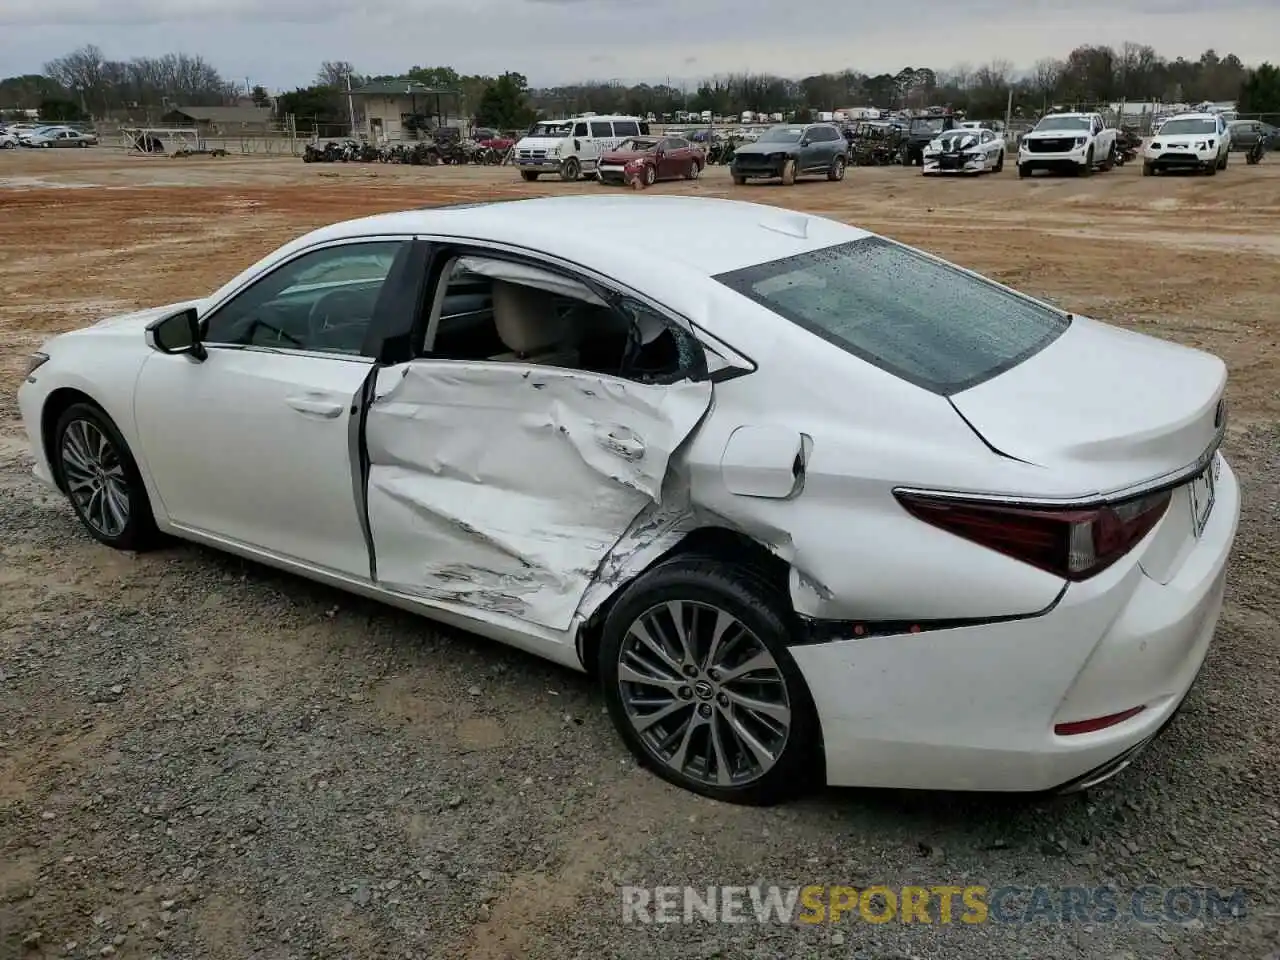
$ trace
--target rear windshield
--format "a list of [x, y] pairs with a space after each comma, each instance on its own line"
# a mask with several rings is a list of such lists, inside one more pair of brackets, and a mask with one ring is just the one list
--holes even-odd
[[909, 382], [944, 396], [957, 393], [999, 375], [1044, 348], [1069, 328], [1070, 316], [887, 240], [871, 237], [719, 275], [716, 280], [833, 344]]

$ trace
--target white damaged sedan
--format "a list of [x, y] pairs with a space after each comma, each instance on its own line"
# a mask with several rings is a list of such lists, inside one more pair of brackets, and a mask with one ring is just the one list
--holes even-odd
[[[772, 803], [819, 779], [835, 785], [1013, 791], [1082, 788], [1116, 773], [1171, 720], [1200, 670], [1216, 627], [1240, 507], [1237, 480], [1218, 451], [1225, 429], [1225, 364], [1211, 355], [1074, 316], [899, 243], [820, 217], [725, 200], [641, 196], [552, 198], [393, 213], [324, 227], [280, 248], [207, 297], [112, 319], [51, 339], [34, 358], [18, 397], [40, 477], [66, 494], [88, 533], [115, 549], [143, 549], [165, 534], [203, 543], [446, 621], [599, 677], [609, 712], [635, 756], [672, 783], [727, 801]], [[672, 223], [699, 223], [672, 243]]]
[[948, 130], [932, 140], [925, 148], [922, 155], [922, 174], [927, 175], [939, 175], [949, 173], [963, 174], [998, 173], [1004, 169], [1005, 143], [1003, 137], [991, 129], [970, 127]]

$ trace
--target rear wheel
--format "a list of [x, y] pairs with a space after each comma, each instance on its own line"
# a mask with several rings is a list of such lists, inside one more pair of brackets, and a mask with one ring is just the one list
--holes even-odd
[[63, 412], [55, 426], [52, 456], [63, 487], [80, 521], [95, 539], [119, 550], [142, 550], [156, 543], [157, 532], [147, 493], [139, 471], [125, 441], [110, 418], [97, 406], [87, 403], [75, 403]]
[[846, 170], [846, 159], [842, 156], [837, 156], [833, 160], [827, 175], [828, 180], [835, 182], [840, 181], [844, 178]]
[[608, 710], [628, 747], [641, 763], [672, 784], [723, 801], [758, 805], [774, 803], [802, 792], [821, 769], [820, 728], [807, 686], [787, 647], [789, 612], [779, 592], [751, 570], [708, 558], [674, 558], [643, 575], [626, 589], [605, 620], [599, 656], [600, 677]]

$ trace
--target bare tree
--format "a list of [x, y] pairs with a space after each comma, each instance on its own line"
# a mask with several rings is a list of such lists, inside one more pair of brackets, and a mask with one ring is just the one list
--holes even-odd
[[330, 87], [341, 90], [346, 90], [349, 78], [352, 87], [360, 86], [364, 81], [362, 77], [356, 73], [352, 64], [347, 61], [324, 61], [317, 74], [316, 81], [318, 85]]

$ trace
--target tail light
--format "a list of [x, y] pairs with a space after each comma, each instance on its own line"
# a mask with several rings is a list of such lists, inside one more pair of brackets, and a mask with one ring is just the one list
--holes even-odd
[[901, 492], [894, 495], [910, 514], [929, 524], [1069, 580], [1078, 581], [1097, 575], [1125, 555], [1154, 528], [1166, 512], [1173, 494], [1169, 490], [1121, 502], [1084, 508], [1028, 507], [991, 504], [958, 498]]

